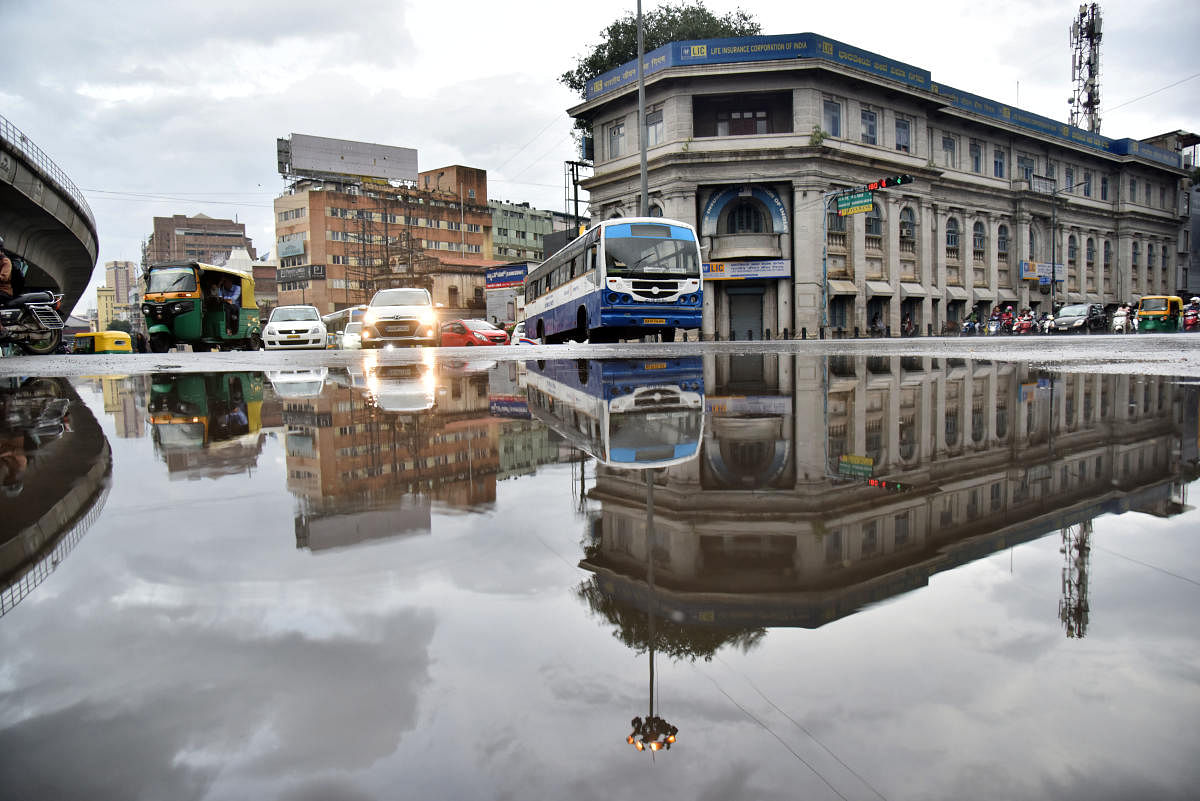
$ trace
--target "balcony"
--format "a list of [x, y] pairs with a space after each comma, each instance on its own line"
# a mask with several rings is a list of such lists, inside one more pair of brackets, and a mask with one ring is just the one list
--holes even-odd
[[[782, 258], [781, 235], [773, 233], [764, 234], [754, 233], [728, 234], [711, 237], [711, 245], [708, 257], [711, 261], [740, 258]], [[842, 247], [845, 248], [845, 234], [841, 233]], [[831, 245], [835, 234], [831, 232], [829, 236]]]

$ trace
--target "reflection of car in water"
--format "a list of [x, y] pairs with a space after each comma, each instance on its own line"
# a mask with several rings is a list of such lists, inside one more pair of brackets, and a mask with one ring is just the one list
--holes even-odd
[[263, 394], [263, 374], [255, 372], [180, 374], [157, 374], [152, 377], [151, 392], [147, 407], [155, 447], [167, 463], [169, 472], [199, 475], [221, 475], [238, 473], [255, 464], [262, 446], [261, 413]]
[[324, 367], [303, 369], [277, 370], [266, 371], [266, 375], [277, 395], [281, 398], [291, 398], [314, 397], [320, 394], [328, 375], [328, 368]]
[[576, 360], [531, 361], [527, 363], [526, 394], [529, 411], [579, 448], [609, 466], [631, 468], [663, 467], [687, 461], [697, 454], [703, 431], [704, 399], [702, 362], [698, 356], [682, 358], [592, 361]]
[[365, 354], [362, 362], [347, 367], [352, 386], [365, 388], [373, 405], [382, 410], [393, 412], [412, 412], [428, 410], [434, 406], [436, 395], [436, 375], [432, 355], [423, 355], [421, 361], [379, 364], [375, 353]]

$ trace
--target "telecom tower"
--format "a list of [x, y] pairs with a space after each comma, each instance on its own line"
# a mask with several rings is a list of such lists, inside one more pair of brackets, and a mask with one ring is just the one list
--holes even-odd
[[1101, 120], [1098, 113], [1100, 105], [1100, 69], [1101, 15], [1098, 3], [1080, 5], [1078, 13], [1069, 30], [1071, 45], [1073, 49], [1072, 67], [1073, 95], [1069, 100], [1070, 110], [1070, 125], [1077, 127], [1086, 127], [1090, 132], [1099, 133]]

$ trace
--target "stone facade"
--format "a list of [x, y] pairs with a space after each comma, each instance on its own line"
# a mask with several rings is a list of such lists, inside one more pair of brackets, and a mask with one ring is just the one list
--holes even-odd
[[[897, 336], [907, 316], [923, 334], [954, 326], [969, 312], [1004, 304], [1044, 311], [1066, 302], [1118, 303], [1175, 290], [1186, 172], [1143, 143], [1120, 140], [1131, 153], [1123, 155], [1074, 141], [1065, 125], [1049, 134], [1007, 120], [1034, 116], [993, 104], [1009, 115], [975, 113], [948, 101], [935, 84], [923, 89], [825, 59], [790, 59], [670, 66], [653, 72], [646, 81], [648, 182], [651, 212], [697, 225], [705, 262], [764, 262], [755, 278], [706, 281], [704, 337], [730, 339], [864, 332], [875, 318]], [[593, 219], [637, 214], [640, 189], [636, 84], [593, 95], [569, 112], [591, 123], [595, 141], [595, 174], [587, 182]], [[838, 217], [831, 193], [899, 174], [912, 175], [913, 182], [876, 193], [871, 213]], [[1022, 262], [1057, 263], [1057, 283], [1043, 285], [1022, 276]]]

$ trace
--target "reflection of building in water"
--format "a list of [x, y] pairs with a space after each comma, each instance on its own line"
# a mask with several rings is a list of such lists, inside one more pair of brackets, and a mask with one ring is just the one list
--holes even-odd
[[146, 436], [145, 401], [148, 394], [145, 375], [131, 377], [101, 377], [100, 381], [105, 413], [113, 417], [116, 435], [120, 438], [140, 438]]
[[412, 411], [392, 411], [380, 407], [378, 398], [395, 400], [401, 393], [355, 386], [353, 376], [327, 382], [318, 397], [290, 399], [283, 404], [288, 489], [298, 497], [296, 528], [298, 546], [315, 550], [430, 530], [433, 503], [464, 509], [494, 502], [499, 465], [498, 422], [488, 416], [488, 377], [486, 372], [438, 375], [431, 388], [432, 406]]
[[[654, 542], [646, 542], [646, 488], [639, 475], [599, 469], [591, 498], [600, 503], [597, 541], [583, 564], [597, 574], [597, 586], [610, 595], [639, 604], [646, 553], [652, 549], [660, 602], [676, 619], [709, 624], [818, 626], [873, 602], [924, 585], [930, 575], [1048, 533], [1086, 526], [1098, 515], [1133, 510], [1169, 516], [1181, 510], [1177, 387], [1167, 378], [1106, 375], [1044, 375], [1019, 365], [920, 358], [835, 357], [828, 360], [768, 356], [753, 382], [720, 355], [706, 366], [709, 410], [701, 459], [657, 474]], [[1080, 560], [1072, 575], [1073, 599], [1087, 600], [1086, 564]], [[869, 480], [910, 488], [900, 493], [868, 485]], [[1077, 603], [1071, 618], [1087, 624]]]
[[111, 468], [111, 449], [99, 424], [66, 379], [36, 379], [17, 383], [9, 378], [0, 390], [0, 588], [0, 615], [7, 613], [60, 565], [96, 519], [107, 498]]

